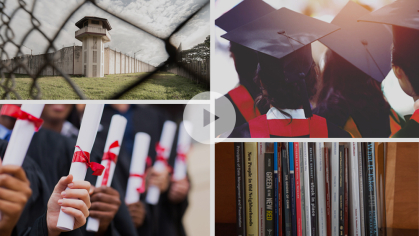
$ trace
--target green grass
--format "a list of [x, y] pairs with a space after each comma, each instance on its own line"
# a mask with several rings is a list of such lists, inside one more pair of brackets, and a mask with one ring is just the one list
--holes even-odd
[[[208, 91], [201, 85], [197, 84], [186, 78], [170, 73], [160, 72], [142, 84], [123, 96], [121, 99], [134, 100], [189, 100], [198, 93]], [[107, 75], [103, 78], [72, 77], [72, 79], [89, 99], [94, 99], [101, 100], [108, 99], [113, 95], [135, 81], [136, 81], [138, 76], [143, 76], [148, 73], [135, 73], [131, 74], [127, 74]], [[41, 98], [48, 100], [67, 100], [80, 99], [63, 77], [57, 76], [43, 76], [38, 78], [38, 83], [41, 88]], [[16, 75], [16, 90], [23, 99], [30, 99], [29, 90], [33, 80], [26, 75]], [[0, 94], [3, 95], [4, 91], [0, 88]], [[13, 94], [10, 99], [17, 99]]]

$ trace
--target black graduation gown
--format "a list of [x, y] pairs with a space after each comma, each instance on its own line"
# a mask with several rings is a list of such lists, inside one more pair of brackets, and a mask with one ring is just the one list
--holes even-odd
[[404, 126], [398, 132], [394, 134], [391, 138], [418, 138], [419, 136], [419, 110], [416, 110], [414, 114], [411, 116], [406, 116], [406, 122]]
[[329, 121], [333, 123], [342, 128], [344, 127], [350, 117], [351, 117], [356, 125], [359, 132], [363, 138], [387, 138], [391, 135], [390, 118], [390, 109], [384, 111], [377, 115], [373, 117], [360, 111], [349, 112], [337, 106], [329, 105], [327, 109], [321, 108], [317, 108], [313, 110], [313, 113], [323, 117]]
[[[177, 205], [169, 204], [165, 192], [161, 195], [159, 203], [156, 207], [145, 203], [145, 198], [147, 193], [142, 193], [140, 199], [144, 203], [146, 210], [146, 216], [143, 225], [137, 229], [138, 235], [184, 235], [183, 226], [180, 221], [187, 206], [187, 200]], [[149, 156], [154, 163], [156, 155], [155, 145], [159, 142], [161, 133], [166, 116], [159, 110], [154, 107], [143, 105], [134, 105], [130, 108], [133, 109], [133, 129], [132, 136], [139, 132], [144, 132], [150, 135], [150, 141]], [[112, 186], [121, 194], [121, 201], [124, 202], [132, 154], [127, 149], [126, 151], [123, 139], [113, 179]], [[118, 114], [116, 110], [109, 106], [105, 106], [101, 121], [102, 131], [98, 133], [94, 147], [95, 152], [103, 152], [111, 119], [113, 115]], [[173, 155], [174, 152], [172, 147], [172, 154], [168, 164], [173, 164], [174, 160]], [[179, 230], [183, 234], [176, 234]], [[129, 222], [132, 222], [128, 213]], [[178, 215], [173, 215], [174, 211]], [[174, 144], [178, 142], [175, 139]]]
[[[295, 125], [297, 121], [294, 118], [290, 125], [290, 120], [282, 120], [282, 128], [279, 124], [277, 127], [281, 127], [275, 130], [269, 134], [269, 138], [284, 138], [288, 137], [299, 138], [309, 138], [310, 136], [309, 131], [302, 134], [299, 132], [300, 134], [292, 136], [286, 135], [274, 134], [277, 133], [282, 133], [280, 129], [289, 129], [293, 125], [294, 125], [293, 129], [298, 129], [299, 127]], [[332, 138], [351, 138], [352, 136], [347, 132], [343, 130], [336, 125], [325, 119], [325, 126], [327, 126], [327, 134], [325, 131], [324, 136]], [[230, 135], [229, 138], [265, 138], [267, 137], [252, 136], [250, 127], [248, 122], [239, 127], [235, 128]], [[256, 118], [249, 122], [254, 122], [254, 120], [262, 118], [263, 114], [262, 116]], [[272, 125], [271, 127], [267, 127], [267, 129], [272, 129]]]

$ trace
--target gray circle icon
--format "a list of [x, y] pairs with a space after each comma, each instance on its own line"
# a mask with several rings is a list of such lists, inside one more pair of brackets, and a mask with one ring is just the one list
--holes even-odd
[[[215, 137], [228, 137], [234, 128], [236, 120], [236, 116], [234, 108], [230, 101], [225, 97], [215, 92], [204, 92], [193, 97], [186, 105], [184, 110], [183, 119], [192, 122], [193, 128], [191, 131], [187, 130], [188, 134], [196, 141], [205, 144], [211, 144], [211, 127], [215, 126]], [[210, 104], [198, 104], [197, 100], [209, 99], [210, 98], [219, 97], [216, 101], [216, 106], [213, 112], [211, 109]], [[219, 138], [217, 141], [221, 141]]]

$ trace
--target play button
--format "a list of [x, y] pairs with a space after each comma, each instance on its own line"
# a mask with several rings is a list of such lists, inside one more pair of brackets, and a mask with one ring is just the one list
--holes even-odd
[[[209, 97], [219, 97], [220, 95], [214, 92], [205, 92], [197, 95], [188, 102], [184, 110], [184, 119], [193, 123], [193, 129], [191, 132], [187, 131], [190, 136], [195, 140], [202, 143], [207, 144], [211, 144], [210, 134], [211, 136], [211, 128], [215, 126], [215, 137], [222, 133], [225, 138], [230, 134], [234, 127], [236, 119], [234, 108], [230, 101], [222, 95], [220, 99], [217, 99], [217, 109], [214, 109], [215, 113], [211, 112], [210, 102]], [[209, 102], [206, 104], [201, 104], [204, 102]], [[218, 138], [217, 142], [220, 141]]]

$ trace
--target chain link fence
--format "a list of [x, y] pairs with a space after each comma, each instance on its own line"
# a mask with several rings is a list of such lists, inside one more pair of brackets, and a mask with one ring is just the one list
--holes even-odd
[[[97, 4], [95, 0], [86, 0], [75, 8], [76, 9], [70, 13], [54, 35], [53, 37], [48, 37], [47, 34], [40, 29], [41, 23], [33, 13], [36, 5], [37, 0], [34, 0], [30, 9], [28, 9], [27, 4], [24, 0], [13, 0], [18, 2], [20, 6], [8, 15], [4, 10], [7, 2], [12, 0], [0, 0], [0, 33], [0, 52], [0, 58], [5, 60], [0, 60], [0, 87], [2, 90], [1, 99], [10, 99], [12, 94], [18, 99], [22, 99], [16, 88], [16, 79], [15, 74], [26, 74], [32, 79], [29, 91], [31, 99], [42, 99], [42, 93], [41, 88], [37, 82], [40, 77], [48, 69], [53, 70], [56, 75], [62, 76], [71, 88], [77, 95], [81, 99], [88, 99], [80, 88], [71, 78], [67, 73], [54, 64], [54, 57], [50, 51], [56, 52], [57, 50], [54, 43], [63, 28], [73, 15], [82, 7], [87, 3], [91, 3], [96, 7], [126, 23], [150, 35], [163, 41], [165, 45], [165, 49], [169, 56], [165, 61], [145, 75], [138, 76], [135, 81], [112, 96], [108, 99], [118, 99], [151, 78], [157, 73], [164, 70], [168, 65], [175, 66], [182, 69], [198, 81], [208, 81], [207, 87], [209, 88], [209, 82], [207, 75], [197, 72], [183, 63], [176, 61], [177, 53], [177, 48], [170, 43], [170, 39], [178, 32], [195, 16], [204, 8], [209, 5], [209, 0], [193, 13], [190, 15], [172, 31], [168, 37], [159, 37], [156, 33], [151, 30], [137, 26], [135, 22], [131, 22], [109, 11]], [[42, 63], [38, 65], [35, 73], [31, 72], [24, 61], [25, 56], [22, 50], [25, 42], [32, 32], [38, 32], [47, 40], [48, 44], [47, 49], [43, 55]], [[11, 20], [17, 15], [17, 12], [22, 10], [30, 16], [31, 28], [23, 37], [20, 43], [14, 40], [15, 34], [10, 24]], [[17, 53], [11, 57], [5, 50], [5, 46], [10, 43], [18, 49]], [[5, 62], [10, 61], [13, 57], [14, 59], [12, 64]]]

